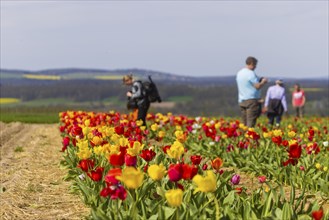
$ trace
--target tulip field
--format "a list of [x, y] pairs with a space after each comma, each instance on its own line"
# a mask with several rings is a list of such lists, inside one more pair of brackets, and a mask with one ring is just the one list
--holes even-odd
[[269, 127], [265, 118], [260, 118], [255, 128], [248, 128], [240, 122], [238, 118], [230, 118], [190, 117], [183, 115], [152, 113], [147, 115], [147, 126], [141, 126], [141, 121], [132, 121], [132, 115], [113, 111], [106, 113], [75, 111], [68, 111], [59, 113], [59, 127], [62, 137], [62, 155], [61, 166], [67, 170], [66, 180], [70, 181], [72, 190], [79, 195], [90, 211], [90, 219], [222, 219], [276, 219], [280, 220], [297, 219], [329, 219], [329, 142], [328, 126], [329, 118], [314, 117], [298, 118], [290, 117], [283, 120], [280, 127]]

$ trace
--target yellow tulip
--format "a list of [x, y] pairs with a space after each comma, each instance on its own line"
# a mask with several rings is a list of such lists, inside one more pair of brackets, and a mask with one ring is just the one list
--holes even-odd
[[82, 131], [84, 135], [88, 135], [90, 131], [90, 128], [88, 127], [84, 127], [83, 126]]
[[158, 180], [161, 180], [164, 176], [166, 172], [166, 170], [164, 166], [162, 165], [164, 164], [159, 164], [161, 165], [151, 165], [148, 169], [148, 173], [151, 179], [156, 180], [154, 181]]
[[119, 140], [119, 143], [117, 143], [121, 146], [127, 146], [129, 144], [129, 140], [127, 138], [123, 137], [122, 136]]
[[116, 145], [110, 145], [109, 147], [110, 155], [115, 154], [119, 154], [120, 150], [120, 146]]
[[102, 138], [98, 137], [100, 136], [95, 136], [92, 138], [92, 143], [93, 141], [94, 145], [99, 145], [103, 142]]
[[118, 143], [119, 142], [120, 136], [119, 135], [115, 133], [115, 135], [114, 133], [111, 137], [111, 141], [115, 142], [113, 143]]
[[168, 190], [165, 194], [165, 196], [167, 200], [169, 205], [173, 207], [177, 207], [181, 205], [183, 198], [183, 191], [180, 189], [171, 189], [173, 190]]
[[86, 119], [88, 120], [85, 120], [84, 125], [88, 127], [90, 124], [90, 119]]
[[217, 183], [216, 181], [216, 177], [213, 171], [207, 171], [206, 176], [204, 177], [200, 175], [196, 175], [192, 180], [197, 186], [197, 187], [194, 192], [195, 193], [199, 191], [204, 192], [212, 192], [216, 190]]
[[131, 189], [135, 189], [139, 187], [143, 184], [144, 174], [140, 170], [133, 167], [125, 167], [127, 168], [123, 169], [122, 174], [121, 176], [116, 176], [116, 179], [123, 182], [126, 186], [126, 187]]
[[277, 130], [273, 130], [274, 137], [275, 136], [282, 136], [282, 131], [279, 129], [275, 129]]
[[78, 153], [76, 153], [80, 160], [81, 159], [86, 159], [90, 158], [91, 154], [92, 156], [92, 151], [90, 149], [86, 148], [82, 148], [82, 149], [80, 148]]
[[127, 155], [128, 154], [132, 156], [137, 156], [143, 148], [145, 146], [140, 143], [141, 142], [135, 141], [132, 147], [128, 147], [127, 151]]
[[178, 160], [182, 155], [184, 152], [184, 148], [182, 143], [178, 141], [175, 141], [173, 145], [167, 150], [167, 153], [170, 158], [173, 158]]
[[78, 141], [76, 145], [79, 149], [88, 148], [88, 140], [81, 140], [81, 142], [79, 138]]
[[137, 120], [136, 123], [137, 126], [139, 127], [143, 125], [143, 121], [141, 120]]
[[161, 131], [158, 132], [158, 136], [159, 138], [163, 138], [165, 136], [166, 132], [161, 130]]
[[152, 131], [156, 131], [158, 128], [158, 124], [155, 123], [151, 125], [151, 129]]
[[104, 151], [103, 146], [95, 146], [93, 149], [94, 153], [97, 155], [101, 155]]
[[295, 137], [296, 133], [294, 131], [290, 131], [289, 133], [288, 131], [288, 135], [290, 138]]

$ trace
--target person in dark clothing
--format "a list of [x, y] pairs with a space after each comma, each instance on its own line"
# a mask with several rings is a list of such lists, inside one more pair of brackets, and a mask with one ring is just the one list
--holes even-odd
[[133, 115], [134, 115], [134, 120], [141, 120], [143, 121], [143, 125], [146, 126], [146, 117], [150, 106], [150, 102], [147, 97], [143, 94], [143, 86], [141, 81], [134, 81], [132, 75], [127, 75], [123, 77], [123, 83], [128, 86], [131, 86], [131, 90], [126, 93], [128, 100], [134, 101], [136, 104]]
[[274, 124], [274, 120], [276, 120], [276, 126], [278, 127], [280, 124], [283, 113], [286, 112], [287, 115], [288, 113], [287, 104], [286, 100], [285, 89], [283, 85], [283, 81], [280, 79], [275, 81], [275, 85], [271, 86], [268, 88], [265, 100], [265, 111], [267, 111], [267, 116], [269, 120], [269, 124], [272, 125]]

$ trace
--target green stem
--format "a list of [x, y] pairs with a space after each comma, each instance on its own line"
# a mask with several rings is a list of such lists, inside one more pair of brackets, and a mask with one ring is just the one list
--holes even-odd
[[176, 213], [175, 217], [177, 217], [174, 219], [179, 220], [179, 208], [177, 206], [176, 211], [175, 215]]
[[219, 220], [220, 218], [220, 209], [218, 201], [215, 195], [216, 194], [213, 194], [214, 198], [214, 200], [216, 211], [216, 220]]

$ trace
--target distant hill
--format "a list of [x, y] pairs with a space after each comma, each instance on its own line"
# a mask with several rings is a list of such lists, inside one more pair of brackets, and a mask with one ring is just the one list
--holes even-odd
[[[35, 71], [8, 69], [0, 69], [1, 84], [11, 83], [26, 84], [30, 83], [35, 84], [39, 82], [54, 80], [79, 80], [83, 79], [100, 80], [121, 80], [124, 75], [132, 73], [136, 78], [145, 79], [150, 75], [151, 75], [153, 79], [164, 84], [169, 83], [200, 85], [230, 85], [235, 84], [235, 76], [202, 76], [200, 77], [184, 76], [168, 73], [157, 71], [133, 68], [135, 69], [117, 69], [113, 70], [95, 69], [71, 68], [63, 68], [59, 69], [50, 69]], [[295, 83], [295, 82], [311, 84], [328, 84], [328, 78], [316, 78], [314, 79], [310, 78], [306, 79], [288, 78], [281, 78], [287, 83]], [[274, 82], [276, 78], [269, 78], [270, 82]]]
[[[7, 69], [0, 69], [0, 76], [1, 80], [0, 85], [0, 98], [14, 98], [19, 100], [20, 102], [16, 104], [1, 105], [1, 109], [7, 108], [11, 111], [21, 110], [24, 107], [33, 109], [28, 111], [40, 111], [35, 109], [37, 107], [44, 107], [53, 110], [72, 108], [77, 109], [87, 109], [95, 111], [101, 111], [111, 109], [118, 109], [126, 112], [126, 95], [127, 87], [122, 85], [122, 76], [131, 73], [137, 78], [142, 79], [146, 79], [150, 74], [156, 83], [162, 99], [163, 103], [154, 103], [152, 106], [154, 112], [165, 112], [169, 111], [176, 114], [185, 114], [197, 116], [203, 115], [210, 116], [217, 116], [221, 115], [232, 116], [238, 116], [240, 112], [237, 101], [238, 93], [235, 78], [235, 76], [211, 76], [195, 77], [183, 76], [156, 71], [140, 69], [126, 69], [112, 70], [69, 68], [62, 69], [51, 69], [36, 71], [17, 70]], [[329, 87], [328, 78], [305, 79], [283, 78], [287, 89], [286, 91], [289, 108], [292, 112], [291, 101], [291, 93], [294, 83], [298, 82], [305, 89], [307, 100], [307, 105], [306, 110], [308, 114], [327, 116], [329, 107], [328, 92]], [[265, 97], [267, 88], [275, 82], [276, 78], [269, 78], [270, 82], [261, 90], [262, 96]]]

